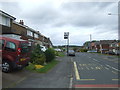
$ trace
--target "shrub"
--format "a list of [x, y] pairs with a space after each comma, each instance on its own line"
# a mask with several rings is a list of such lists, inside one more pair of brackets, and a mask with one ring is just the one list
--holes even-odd
[[80, 49], [81, 52], [87, 52], [89, 50], [85, 49]]
[[45, 53], [46, 58], [46, 62], [52, 62], [50, 61], [54, 60], [55, 56], [55, 52], [54, 49], [50, 48], [46, 50]]
[[38, 64], [43, 65], [45, 61], [45, 55], [41, 49], [40, 45], [36, 45], [38, 46], [35, 46], [35, 48], [32, 53], [31, 56], [31, 62], [34, 64]]

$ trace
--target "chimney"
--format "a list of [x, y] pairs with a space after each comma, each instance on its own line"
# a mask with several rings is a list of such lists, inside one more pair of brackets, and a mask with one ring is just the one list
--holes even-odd
[[24, 24], [23, 20], [20, 20], [19, 24], [25, 25]]

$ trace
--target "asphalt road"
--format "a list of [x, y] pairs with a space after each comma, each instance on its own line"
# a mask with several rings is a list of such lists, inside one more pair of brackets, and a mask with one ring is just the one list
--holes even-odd
[[111, 56], [99, 54], [93, 53], [78, 53], [77, 52], [76, 57], [72, 57], [71, 59], [74, 65], [73, 67], [76, 69], [74, 69], [75, 73], [73, 73], [73, 83], [72, 83], [74, 88], [114, 88], [114, 90], [115, 90], [116, 87], [117, 89], [119, 84], [120, 86], [119, 80], [120, 80], [118, 76], [119, 76], [120, 71], [118, 66], [119, 66], [120, 61], [119, 60], [116, 56]]
[[47, 73], [43, 74], [37, 73], [33, 73], [29, 75], [23, 80], [22, 80], [18, 83], [12, 88], [69, 88], [75, 90], [73, 89], [86, 90], [119, 90], [118, 88], [120, 79], [119, 78], [119, 71], [120, 73], [119, 64], [120, 62], [117, 56], [111, 56], [99, 54], [93, 53], [76, 53], [76, 55], [75, 57], [71, 56], [67, 56], [59, 58], [57, 59], [61, 62], [58, 64], [51, 70]]

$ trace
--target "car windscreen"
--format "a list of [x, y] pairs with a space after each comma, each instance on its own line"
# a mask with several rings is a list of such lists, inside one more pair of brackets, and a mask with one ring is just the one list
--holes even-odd
[[22, 53], [26, 53], [30, 51], [29, 47], [29, 43], [21, 43], [21, 51]]

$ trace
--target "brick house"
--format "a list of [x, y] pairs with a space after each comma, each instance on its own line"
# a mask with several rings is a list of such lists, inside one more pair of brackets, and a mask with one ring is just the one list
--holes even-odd
[[105, 53], [105, 52], [110, 50], [110, 46], [112, 42], [113, 43], [117, 41], [115, 40], [100, 40], [100, 51], [101, 53]]
[[12, 23], [16, 18], [0, 10], [0, 27], [1, 31], [0, 29], [0, 34], [9, 33], [7, 34], [11, 33], [11, 29]]
[[7, 36], [21, 39], [30, 41], [32, 45], [33, 44], [38, 44], [46, 46], [48, 48], [50, 46], [52, 46], [51, 41], [48, 41], [51, 39], [49, 39], [40, 33], [40, 32], [33, 29], [25, 25], [24, 26], [24, 21], [22, 20], [19, 21], [21, 22], [16, 22], [14, 17], [2, 11], [0, 11], [0, 18], [1, 16], [0, 20], [1, 18], [0, 22], [0, 26], [2, 29], [2, 33], [0, 34]]
[[120, 41], [115, 41], [117, 42], [111, 43], [110, 47], [110, 51], [114, 52], [116, 54], [120, 54]]

